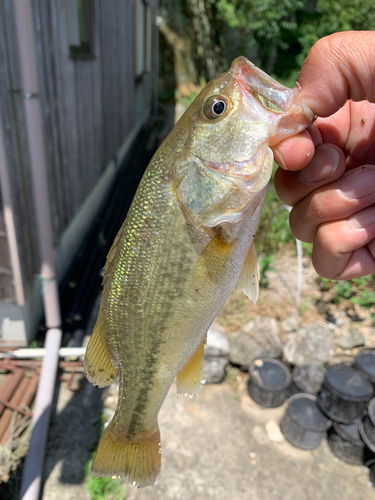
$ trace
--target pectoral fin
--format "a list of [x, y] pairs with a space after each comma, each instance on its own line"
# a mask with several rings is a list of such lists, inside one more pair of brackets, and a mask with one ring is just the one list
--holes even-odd
[[178, 374], [176, 378], [177, 393], [192, 394], [197, 395], [201, 387], [201, 383], [203, 366], [204, 351], [204, 347], [206, 340], [204, 340], [190, 359], [184, 367]]
[[86, 350], [84, 365], [86, 376], [93, 385], [100, 387], [104, 387], [108, 386], [112, 383], [117, 371], [112, 362], [109, 354], [108, 347], [103, 334], [103, 326], [100, 311], [98, 317], [98, 318]]
[[244, 263], [242, 271], [238, 283], [238, 287], [243, 289], [244, 292], [254, 304], [257, 302], [259, 295], [259, 279], [260, 281], [259, 266], [255, 246], [253, 241]]

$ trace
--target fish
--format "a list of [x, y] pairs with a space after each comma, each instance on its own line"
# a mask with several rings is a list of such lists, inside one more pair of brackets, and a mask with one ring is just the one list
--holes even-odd
[[253, 242], [273, 167], [273, 155], [271, 147], [283, 139], [299, 133], [311, 124], [314, 118], [313, 113], [298, 97], [298, 88], [291, 89], [283, 86], [245, 58], [240, 57], [234, 60], [229, 70], [206, 85], [180, 119], [154, 155], [142, 178], [126, 218], [108, 254], [104, 273], [102, 298], [97, 320], [85, 354], [85, 372], [88, 380], [98, 387], [110, 386], [118, 372], [119, 380], [119, 394], [115, 414], [103, 433], [90, 471], [97, 476], [122, 476], [141, 487], [154, 484], [161, 467], [161, 441], [158, 423], [158, 413], [172, 384], [176, 380], [177, 393], [196, 395], [201, 387], [203, 357], [207, 330], [237, 284], [255, 303], [259, 292], [259, 274], [256, 252]]

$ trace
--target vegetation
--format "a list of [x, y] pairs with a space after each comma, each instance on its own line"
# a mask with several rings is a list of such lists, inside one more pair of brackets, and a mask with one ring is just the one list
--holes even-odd
[[371, 275], [344, 281], [336, 281], [320, 278], [320, 286], [323, 291], [332, 291], [332, 301], [335, 303], [339, 303], [344, 299], [349, 301], [352, 305], [358, 305], [369, 311], [373, 323], [375, 324], [375, 302], [374, 279], [373, 275]]
[[95, 477], [90, 475], [90, 470], [93, 459], [92, 459], [86, 464], [85, 471], [87, 474], [86, 486], [91, 500], [126, 500], [126, 490], [123, 483], [123, 480], [109, 478]]
[[161, 28], [162, 35], [174, 54], [177, 87], [181, 76], [184, 82], [199, 84], [201, 79], [208, 80], [230, 65], [231, 60], [239, 55], [244, 55], [266, 71], [278, 77], [294, 82], [303, 61], [314, 42], [320, 38], [338, 31], [375, 29], [375, 11], [372, 0], [160, 0]]

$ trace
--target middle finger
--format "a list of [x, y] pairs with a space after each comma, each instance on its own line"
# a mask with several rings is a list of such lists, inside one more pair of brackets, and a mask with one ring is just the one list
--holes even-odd
[[318, 226], [322, 223], [344, 219], [375, 203], [375, 165], [366, 165], [349, 171], [340, 179], [315, 190], [296, 204], [290, 214], [290, 226], [295, 236], [299, 239], [309, 242], [313, 242]]
[[275, 188], [278, 195], [283, 202], [289, 205], [293, 206], [316, 189], [321, 187], [338, 179], [342, 176], [345, 171], [345, 156], [340, 148], [331, 144], [324, 144], [317, 147], [313, 158], [309, 164], [303, 169], [295, 172], [290, 171], [286, 171], [280, 168], [276, 172], [274, 180]]

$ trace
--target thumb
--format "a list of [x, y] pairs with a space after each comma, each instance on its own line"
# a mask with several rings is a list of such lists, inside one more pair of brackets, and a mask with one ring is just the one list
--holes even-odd
[[330, 116], [343, 106], [348, 99], [356, 101], [367, 100], [375, 103], [375, 31], [352, 31], [336, 33], [321, 39], [315, 43], [310, 50], [301, 70], [298, 80], [301, 90], [299, 96], [316, 115], [323, 117]]

